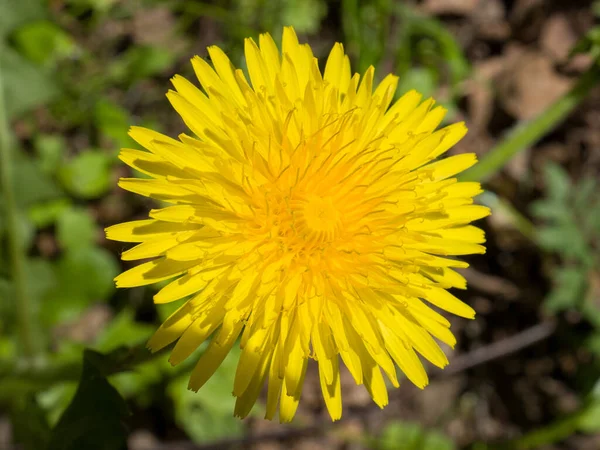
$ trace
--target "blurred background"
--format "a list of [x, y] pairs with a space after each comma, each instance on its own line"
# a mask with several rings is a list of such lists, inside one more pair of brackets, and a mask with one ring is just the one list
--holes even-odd
[[[4, 108], [0, 105], [1, 178], [0, 217], [0, 449], [50, 450], [318, 449], [600, 449], [600, 100], [598, 60], [600, 53], [600, 2], [575, 0], [427, 0], [404, 2], [388, 0], [237, 0], [217, 1], [155, 0], [0, 0], [0, 87], [4, 89]], [[476, 152], [484, 162], [464, 177], [484, 181], [487, 192], [477, 200], [493, 208], [493, 215], [480, 222], [488, 237], [488, 254], [469, 257], [468, 290], [458, 294], [478, 312], [476, 320], [451, 319], [459, 342], [445, 371], [430, 368], [432, 383], [422, 392], [407, 382], [390, 393], [390, 406], [380, 411], [346, 372], [342, 377], [344, 412], [342, 421], [332, 424], [325, 410], [315, 365], [310, 365], [297, 417], [289, 426], [263, 420], [261, 403], [244, 422], [233, 418], [232, 385], [238, 353], [234, 350], [208, 384], [196, 394], [186, 390], [189, 372], [197, 357], [173, 369], [164, 354], [148, 355], [143, 344], [172, 308], [151, 303], [158, 286], [116, 291], [112, 279], [130, 264], [118, 260], [126, 245], [104, 240], [104, 226], [145, 217], [153, 202], [117, 189], [116, 180], [132, 172], [115, 158], [120, 147], [136, 146], [126, 134], [130, 125], [144, 125], [175, 137], [185, 127], [164, 96], [175, 73], [194, 79], [189, 59], [196, 54], [207, 59], [206, 45], [218, 44], [237, 66], [244, 68], [242, 38], [268, 31], [279, 41], [283, 25], [293, 25], [302, 40], [310, 43], [322, 64], [334, 42], [343, 41], [357, 72], [374, 65], [379, 79], [391, 71], [400, 76], [399, 94], [414, 88], [448, 106], [447, 122], [465, 120], [471, 132], [451, 152]]]

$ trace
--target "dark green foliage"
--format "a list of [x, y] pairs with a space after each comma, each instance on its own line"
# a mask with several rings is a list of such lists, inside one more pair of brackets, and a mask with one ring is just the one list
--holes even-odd
[[124, 424], [124, 419], [130, 414], [127, 406], [117, 391], [106, 379], [106, 375], [110, 373], [112, 361], [104, 355], [87, 349], [84, 353], [82, 374], [76, 394], [54, 429], [47, 450], [119, 450], [126, 449], [126, 440], [127, 430]]
[[544, 169], [546, 196], [532, 205], [532, 214], [544, 223], [537, 231], [537, 240], [543, 248], [560, 256], [562, 262], [553, 269], [554, 286], [546, 301], [547, 308], [552, 312], [573, 308], [588, 312], [592, 309], [584, 307], [591, 301], [590, 281], [600, 266], [600, 199], [598, 195], [600, 184], [592, 175], [584, 176], [578, 183], [573, 183], [564, 169], [554, 163], [547, 163]]
[[12, 401], [11, 415], [11, 421], [13, 425], [14, 440], [22, 446], [24, 450], [45, 450], [51, 434], [51, 430], [47, 421], [46, 413], [40, 406], [34, 395], [29, 394], [22, 397], [16, 398]]

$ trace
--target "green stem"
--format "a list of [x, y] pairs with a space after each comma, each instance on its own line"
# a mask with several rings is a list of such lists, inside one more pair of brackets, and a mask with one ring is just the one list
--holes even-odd
[[490, 151], [482, 157], [481, 161], [460, 177], [461, 181], [486, 181], [493, 175], [503, 168], [506, 163], [519, 152], [535, 144], [554, 127], [561, 122], [586, 98], [590, 91], [600, 80], [600, 68], [599, 64], [594, 64], [583, 74], [569, 92], [559, 99], [538, 116], [530, 121], [520, 123], [510, 131], [508, 136], [504, 139]]
[[31, 361], [36, 354], [36, 349], [32, 319], [33, 314], [31, 300], [28, 292], [25, 275], [25, 251], [22, 240], [19, 235], [19, 226], [17, 216], [17, 210], [13, 188], [11, 152], [11, 141], [5, 105], [2, 68], [0, 65], [0, 185], [5, 211], [9, 256], [12, 279], [15, 291], [15, 297], [17, 316], [17, 324], [22, 353], [25, 358]]

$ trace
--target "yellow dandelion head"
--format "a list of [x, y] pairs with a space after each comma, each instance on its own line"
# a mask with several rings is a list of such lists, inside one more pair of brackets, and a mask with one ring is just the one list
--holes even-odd
[[468, 131], [462, 122], [435, 131], [447, 110], [412, 90], [393, 102], [398, 79], [390, 74], [374, 87], [374, 70], [371, 66], [362, 77], [352, 72], [342, 44], [334, 44], [322, 74], [309, 45], [299, 43], [293, 28], [284, 28], [281, 53], [268, 33], [260, 36], [258, 45], [250, 38], [244, 42], [249, 81], [218, 47], [208, 47], [212, 66], [197, 56], [191, 61], [202, 90], [177, 75], [167, 96], [194, 136], [183, 134], [177, 140], [147, 129], [133, 127], [130, 134], [146, 151], [122, 149], [121, 160], [151, 178], [123, 178], [118, 184], [126, 190], [172, 204], [149, 212], [149, 218], [108, 227], [108, 239], [139, 243], [121, 256], [125, 260], [149, 259], [115, 278], [118, 287], [131, 287], [172, 280], [153, 297], [157, 304], [185, 300], [148, 342], [154, 352], [176, 341], [169, 361], [179, 364], [205, 341], [211, 339], [191, 375], [189, 387], [196, 391], [207, 381], [239, 339], [241, 352], [232, 393], [237, 397], [235, 415], [246, 417], [266, 383], [266, 418], [273, 418], [279, 408], [280, 421], [290, 421], [296, 412], [309, 359], [316, 359], [325, 404], [334, 421], [342, 416], [339, 356], [358, 385], [363, 383], [376, 404], [383, 408], [389, 400], [382, 372], [398, 387], [396, 366], [419, 388], [429, 381], [417, 353], [441, 368], [449, 361], [433, 337], [451, 346], [455, 344], [448, 320], [429, 305], [471, 319], [475, 312], [446, 290], [466, 287], [466, 281], [454, 268], [468, 266], [451, 256], [485, 252], [483, 231], [468, 224], [489, 214], [489, 209], [473, 204], [472, 197], [481, 192], [479, 183], [458, 182], [454, 176], [477, 162], [473, 153], [438, 159]]

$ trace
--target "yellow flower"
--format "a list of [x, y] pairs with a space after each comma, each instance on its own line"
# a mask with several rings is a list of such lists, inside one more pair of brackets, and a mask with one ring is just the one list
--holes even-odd
[[322, 74], [309, 45], [299, 44], [293, 28], [284, 28], [281, 54], [270, 35], [261, 34], [258, 45], [250, 38], [244, 44], [250, 82], [217, 46], [208, 48], [213, 67], [197, 56], [191, 62], [203, 90], [177, 75], [167, 96], [195, 137], [181, 134], [177, 140], [144, 128], [132, 127], [130, 134], [146, 151], [123, 149], [119, 158], [151, 179], [123, 178], [118, 184], [126, 190], [173, 204], [150, 212], [150, 218], [108, 227], [108, 239], [140, 243], [121, 255], [124, 260], [151, 259], [117, 276], [117, 287], [132, 287], [172, 280], [153, 297], [156, 304], [186, 299], [147, 343], [154, 352], [176, 341], [169, 362], [179, 364], [210, 337], [210, 343], [192, 372], [189, 387], [196, 391], [208, 380], [238, 340], [242, 350], [232, 390], [237, 399], [234, 415], [246, 417], [267, 382], [266, 418], [272, 419], [278, 408], [281, 422], [291, 421], [297, 409], [309, 358], [317, 361], [324, 400], [333, 421], [341, 418], [340, 359], [358, 384], [363, 384], [380, 408], [389, 402], [382, 369], [393, 386], [398, 386], [396, 366], [421, 389], [429, 382], [417, 352], [439, 368], [449, 362], [433, 337], [453, 347], [455, 342], [448, 320], [428, 305], [471, 319], [475, 311], [446, 290], [466, 287], [466, 280], [452, 268], [465, 268], [468, 264], [446, 256], [483, 253], [484, 233], [468, 223], [488, 215], [489, 209], [473, 204], [472, 197], [481, 192], [479, 183], [457, 181], [454, 176], [477, 162], [473, 153], [435, 160], [465, 136], [467, 129], [462, 122], [435, 131], [447, 110], [412, 90], [391, 105], [398, 79], [390, 74], [374, 88], [373, 66], [361, 77], [352, 73], [341, 43], [334, 45]]

